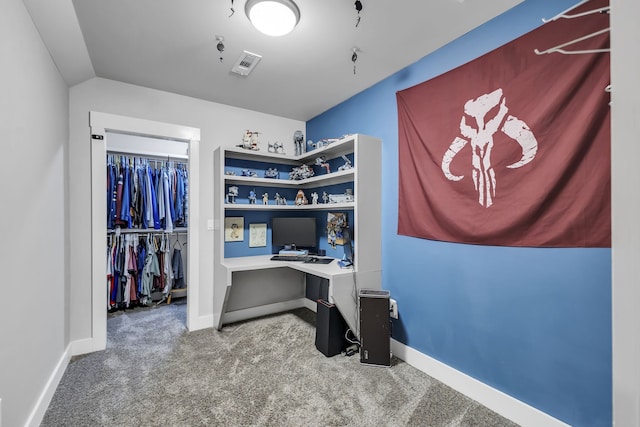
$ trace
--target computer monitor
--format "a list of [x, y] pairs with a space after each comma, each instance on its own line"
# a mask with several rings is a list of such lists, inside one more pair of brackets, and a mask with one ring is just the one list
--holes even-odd
[[304, 248], [308, 249], [317, 247], [316, 225], [316, 221], [315, 217], [289, 217], [285, 218], [277, 217], [272, 219], [272, 245], [277, 246], [296, 248]]

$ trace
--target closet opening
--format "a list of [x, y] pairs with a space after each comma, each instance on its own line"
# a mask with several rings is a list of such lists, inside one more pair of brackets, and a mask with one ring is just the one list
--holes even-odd
[[[107, 201], [106, 222], [108, 319], [136, 312], [137, 323], [142, 323], [143, 316], [152, 315], [166, 321], [180, 322], [186, 327], [186, 316], [187, 292], [189, 280], [187, 272], [189, 211], [188, 207], [189, 191], [188, 141], [182, 141], [131, 134], [106, 130], [106, 197]], [[123, 330], [108, 324], [107, 340], [115, 339], [113, 334]], [[182, 306], [155, 313], [150, 312], [172, 304]], [[159, 323], [158, 318], [150, 324]]]
[[[90, 112], [91, 142], [91, 181], [92, 315], [92, 336], [78, 353], [103, 350], [107, 347], [107, 334], [111, 343], [130, 339], [127, 332], [142, 332], [142, 337], [149, 338], [164, 332], [161, 323], [174, 325], [176, 330], [199, 328], [198, 303], [199, 295], [198, 266], [198, 164], [200, 129], [97, 112]], [[110, 320], [115, 317], [119, 326], [114, 329]]]

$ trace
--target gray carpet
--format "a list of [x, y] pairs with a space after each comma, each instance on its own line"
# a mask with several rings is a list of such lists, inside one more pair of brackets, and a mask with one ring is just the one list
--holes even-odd
[[73, 358], [61, 380], [41, 426], [421, 426], [516, 426], [514, 424], [401, 361], [394, 358], [391, 369], [360, 365], [358, 356], [347, 357], [342, 355], [327, 358], [315, 348], [315, 313], [304, 309], [225, 326], [222, 331], [208, 329], [189, 333], [186, 329], [186, 303], [178, 303], [149, 309], [138, 309], [108, 315], [108, 343], [105, 351]]

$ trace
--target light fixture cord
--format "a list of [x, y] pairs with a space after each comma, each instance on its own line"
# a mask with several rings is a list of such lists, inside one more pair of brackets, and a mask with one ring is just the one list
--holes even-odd
[[357, 10], [358, 14], [355, 27], [357, 28], [360, 22], [361, 17], [360, 16], [360, 11], [361, 11], [363, 7], [361, 2], [360, 0], [356, 0], [355, 3], [355, 9]]
[[353, 70], [354, 76], [356, 73], [356, 68], [357, 54], [355, 48], [354, 50], [351, 59], [354, 65], [353, 66]]
[[235, 11], [233, 7], [233, 4], [234, 0], [231, 0], [231, 6], [230, 11], [231, 9], [231, 15], [230, 13], [229, 18], [235, 13]]

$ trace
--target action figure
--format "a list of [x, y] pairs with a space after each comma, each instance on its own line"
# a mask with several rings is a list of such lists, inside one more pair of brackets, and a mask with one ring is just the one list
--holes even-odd
[[249, 204], [255, 204], [256, 202], [256, 194], [255, 190], [250, 190], [248, 200], [249, 198]]
[[327, 173], [330, 173], [330, 167], [329, 163], [326, 162], [326, 157], [324, 156], [320, 156], [315, 159], [315, 164], [325, 169]]
[[298, 190], [295, 200], [295, 205], [299, 206], [308, 204], [308, 201], [303, 191], [301, 190], [302, 189]]
[[264, 177], [267, 178], [278, 178], [278, 169], [274, 168], [268, 168], [265, 172]]
[[344, 155], [342, 155], [342, 158], [345, 160], [345, 164], [339, 167], [338, 168], [339, 171], [351, 169], [352, 167], [352, 162]]
[[311, 194], [312, 198], [312, 203], [313, 205], [317, 205], [318, 203], [318, 193], [316, 192], [314, 192]]
[[294, 136], [295, 154], [297, 156], [301, 155], [305, 153], [304, 136], [302, 132], [298, 130], [294, 132]]
[[262, 197], [263, 205], [268, 205], [268, 193], [264, 192], [266, 193], [263, 193]]
[[329, 198], [328, 194], [324, 191], [323, 192], [323, 197], [322, 195], [323, 203], [327, 205]]
[[274, 197], [274, 198], [276, 201], [276, 205], [286, 205], [287, 203], [285, 198], [278, 193], [276, 193]]
[[248, 169], [243, 169], [241, 172], [242, 176], [253, 177], [257, 177], [257, 173], [255, 171]]
[[311, 168], [305, 164], [301, 165], [302, 166], [292, 168], [292, 170], [289, 175], [289, 180], [299, 180], [309, 178], [314, 176], [314, 172], [312, 168]]
[[235, 204], [236, 202], [236, 198], [238, 195], [238, 187], [236, 186], [230, 186], [228, 190], [228, 192], [226, 196], [226, 203], [230, 203]]

